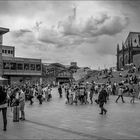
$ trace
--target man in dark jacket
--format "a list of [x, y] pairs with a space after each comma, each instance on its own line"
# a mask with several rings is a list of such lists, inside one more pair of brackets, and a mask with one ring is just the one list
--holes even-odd
[[60, 98], [62, 98], [62, 89], [61, 85], [59, 85], [58, 90]]
[[5, 91], [3, 89], [1, 85], [0, 88], [0, 111], [2, 111], [3, 119], [3, 126], [4, 124], [3, 130], [6, 131], [7, 123], [7, 95]]
[[99, 106], [101, 110], [100, 114], [103, 115], [103, 112], [105, 115], [107, 111], [104, 107], [104, 103], [106, 103], [106, 99], [107, 93], [105, 89], [105, 86], [103, 86], [102, 89], [99, 94], [98, 98]]

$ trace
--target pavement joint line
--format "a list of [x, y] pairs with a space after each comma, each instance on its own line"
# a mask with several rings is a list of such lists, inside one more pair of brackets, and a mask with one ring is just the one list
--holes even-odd
[[43, 126], [48, 127], [55, 129], [56, 129], [67, 132], [78, 135], [90, 138], [97, 138], [98, 140], [102, 139], [103, 140], [108, 140], [106, 138], [100, 137], [93, 135], [88, 134], [80, 132], [67, 129], [58, 127], [57, 126], [53, 126], [48, 124], [44, 124], [33, 121], [29, 120], [27, 120], [27, 122], [32, 123]]
[[[70, 133], [75, 134], [77, 135], [86, 137], [91, 138], [96, 138], [98, 140], [110, 140], [112, 139], [97, 136], [95, 135], [88, 134], [81, 132], [75, 131], [68, 129], [62, 128], [55, 126], [47, 124], [40, 123], [35, 121], [27, 120], [26, 118], [26, 121], [24, 122], [26, 122], [38, 125], [51, 128], [59, 130]], [[8, 115], [8, 117], [12, 118], [12, 116]]]

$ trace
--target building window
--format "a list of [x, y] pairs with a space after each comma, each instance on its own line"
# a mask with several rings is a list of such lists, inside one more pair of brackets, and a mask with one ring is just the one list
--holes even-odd
[[11, 65], [11, 70], [16, 70], [16, 63], [10, 63]]
[[8, 50], [8, 54], [10, 54], [10, 50]]
[[7, 50], [5, 50], [5, 54], [7, 54]]
[[36, 69], [37, 71], [41, 71], [41, 65], [40, 64], [36, 64]]
[[128, 64], [128, 59], [127, 54], [125, 60], [126, 60], [126, 64]]
[[35, 64], [31, 64], [30, 67], [31, 70], [35, 70]]
[[3, 69], [10, 69], [10, 65], [9, 62], [4, 62], [3, 65]]
[[24, 70], [29, 70], [29, 64], [25, 63], [24, 66]]
[[23, 70], [23, 64], [19, 63], [18, 65], [17, 63], [17, 69], [19, 70]]
[[13, 54], [13, 51], [11, 49], [11, 54]]
[[2, 50], [2, 53], [4, 53], [4, 50]]

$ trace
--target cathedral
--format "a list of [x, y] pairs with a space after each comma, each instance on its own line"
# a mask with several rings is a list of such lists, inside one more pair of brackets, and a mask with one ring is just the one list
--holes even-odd
[[128, 36], [125, 41], [126, 42], [122, 43], [121, 49], [119, 45], [117, 45], [117, 70], [120, 70], [121, 68], [125, 68], [126, 66], [130, 64], [134, 64], [137, 68], [138, 67], [140, 66], [140, 32], [129, 32]]

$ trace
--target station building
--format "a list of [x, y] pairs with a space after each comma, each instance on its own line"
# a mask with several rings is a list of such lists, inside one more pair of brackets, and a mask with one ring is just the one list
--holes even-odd
[[9, 46], [3, 45], [3, 35], [8, 32], [9, 32], [9, 29], [0, 27], [0, 76], [8, 79], [9, 84], [13, 84], [23, 82], [29, 82], [29, 81], [33, 83], [40, 83], [42, 79], [42, 64], [41, 59], [26, 58], [16, 57], [15, 56], [15, 47], [13, 46]]
[[140, 32], [130, 32], [127, 37], [124, 43], [122, 43], [121, 47], [121, 49], [119, 45], [117, 45], [117, 70], [120, 70], [121, 68], [125, 68], [126, 66], [130, 64], [134, 64], [137, 68], [140, 67]]

